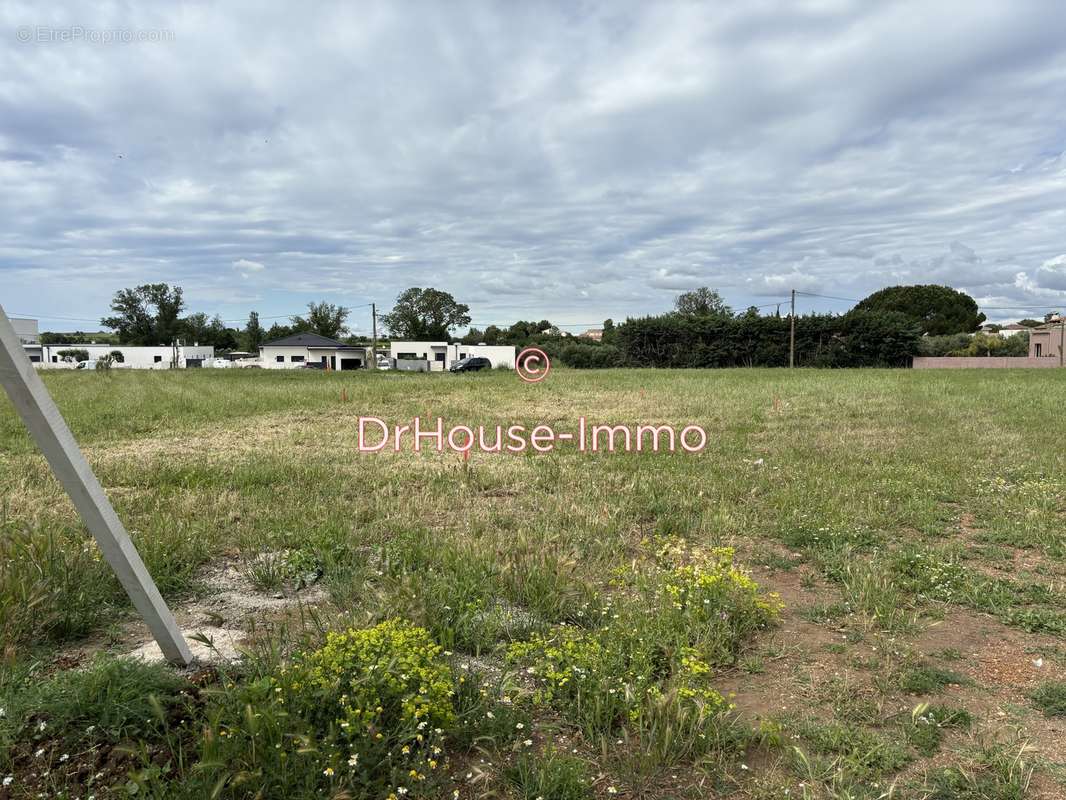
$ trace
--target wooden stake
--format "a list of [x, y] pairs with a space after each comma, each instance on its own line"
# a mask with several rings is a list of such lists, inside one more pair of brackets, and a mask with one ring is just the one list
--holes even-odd
[[144, 619], [167, 661], [181, 665], [191, 664], [193, 657], [182, 634], [118, 517], [55, 404], [28, 358], [4, 310], [0, 306], [0, 381], [34, 440], [67, 493], [137, 610]]

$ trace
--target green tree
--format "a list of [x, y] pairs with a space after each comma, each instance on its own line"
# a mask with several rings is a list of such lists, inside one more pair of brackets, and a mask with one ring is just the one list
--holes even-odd
[[955, 333], [970, 333], [976, 331], [985, 320], [985, 315], [979, 312], [977, 304], [971, 296], [950, 287], [938, 285], [904, 285], [884, 288], [868, 296], [855, 306], [856, 310], [879, 312], [897, 312], [905, 315], [918, 324], [923, 335], [945, 335]]
[[293, 328], [287, 325], [283, 325], [275, 322], [271, 326], [265, 335], [264, 341], [268, 342], [287, 337], [295, 332]]
[[259, 320], [259, 314], [255, 311], [251, 311], [243, 335], [243, 346], [246, 351], [256, 353], [264, 340], [264, 331]]
[[101, 324], [117, 332], [120, 343], [138, 345], [151, 345], [170, 344], [178, 334], [180, 327], [179, 316], [184, 306], [181, 286], [171, 287], [163, 282], [124, 289], [115, 293], [110, 308], [115, 312], [114, 316], [103, 318]]
[[705, 286], [694, 290], [683, 293], [676, 298], [675, 305], [675, 313], [684, 316], [703, 316], [726, 317], [732, 316], [732, 310], [717, 291]]
[[1027, 356], [1029, 348], [1028, 333], [1022, 333], [1006, 337], [980, 332], [971, 337], [966, 346], [950, 352], [950, 356]]
[[317, 303], [309, 303], [307, 317], [295, 316], [291, 318], [293, 332], [310, 332], [332, 339], [336, 339], [348, 331], [346, 321], [350, 313], [348, 308], [324, 302]]
[[209, 337], [210, 321], [208, 315], [202, 312], [198, 312], [185, 317], [181, 322], [181, 333], [184, 339], [190, 343], [209, 344]]
[[610, 344], [613, 342], [615, 334], [615, 325], [612, 318], [607, 318], [602, 325], [602, 335], [601, 342], [605, 345]]
[[124, 363], [124, 357], [123, 353], [119, 350], [113, 350], [108, 354], [108, 358], [114, 363]]
[[470, 324], [469, 306], [456, 302], [452, 294], [431, 288], [424, 289], [413, 286], [399, 295], [391, 312], [382, 316], [383, 324], [395, 338], [410, 339], [447, 340], [452, 329]]
[[469, 345], [475, 345], [486, 341], [485, 336], [485, 332], [475, 327], [471, 327], [465, 335], [460, 339], [461, 343]]
[[1044, 323], [1039, 320], [1030, 318], [1026, 318], [1019, 321], [1019, 325], [1026, 327], [1033, 328], [1038, 327]]
[[201, 342], [212, 346], [217, 350], [225, 352], [237, 349], [238, 345], [238, 331], [227, 327], [219, 315], [216, 315], [211, 321], [208, 326], [206, 339]]

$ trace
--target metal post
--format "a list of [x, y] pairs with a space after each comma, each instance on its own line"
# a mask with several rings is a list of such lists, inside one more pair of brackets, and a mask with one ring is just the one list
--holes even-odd
[[372, 311], [372, 362], [373, 364], [372, 369], [377, 370], [377, 332], [376, 309], [376, 303], [371, 303]]
[[790, 330], [789, 365], [790, 370], [794, 367], [795, 341], [795, 292], [794, 288], [791, 292]]
[[0, 306], [0, 381], [32, 437], [70, 498], [136, 608], [146, 622], [166, 659], [172, 663], [188, 666], [194, 659], [177, 624], [53, 400], [28, 358], [4, 310]]

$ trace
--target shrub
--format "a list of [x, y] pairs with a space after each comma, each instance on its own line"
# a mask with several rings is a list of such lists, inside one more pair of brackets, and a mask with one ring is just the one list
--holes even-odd
[[598, 344], [583, 344], [570, 344], [561, 349], [559, 357], [562, 362], [568, 366], [580, 369], [620, 367], [623, 361], [621, 351], [612, 345]]
[[652, 593], [656, 600], [655, 616], [659, 622], [658, 629], [674, 633], [674, 642], [678, 647], [695, 646], [714, 664], [732, 663], [742, 644], [751, 634], [769, 624], [776, 616], [779, 606], [775, 595], [763, 596], [754, 580], [734, 566], [732, 548], [715, 548], [702, 563], [685, 564], [656, 575], [652, 583]]
[[281, 684], [289, 706], [320, 731], [337, 725], [338, 733], [367, 764], [377, 757], [386, 759], [392, 751], [412, 750], [412, 758], [404, 760], [414, 763], [414, 751], [426, 751], [429, 737], [454, 721], [451, 668], [440, 656], [442, 648], [434, 643], [425, 630], [394, 619], [371, 628], [328, 634], [324, 647], [301, 657], [282, 675]]
[[57, 351], [56, 355], [61, 359], [74, 361], [79, 363], [84, 362], [89, 360], [89, 354], [88, 350], [81, 348], [71, 348]]
[[[695, 554], [669, 546], [658, 553], [659, 559], [647, 573], [622, 573], [616, 582], [627, 593], [627, 602], [602, 608], [600, 626], [584, 629], [564, 625], [508, 648], [510, 661], [523, 665], [540, 681], [534, 700], [550, 705], [591, 733], [605, 733], [627, 724], [642, 725], [665, 710], [679, 718], [692, 708], [699, 711], [685, 723], [705, 729], [730, 708], [727, 700], [710, 685], [717, 665], [733, 662], [745, 638], [774, 619], [778, 606], [775, 597], [761, 595], [755, 582], [732, 564], [732, 550], [721, 549]], [[676, 563], [680, 551], [690, 563]]]
[[324, 791], [354, 791], [364, 796], [413, 795], [427, 793], [442, 765], [445, 730], [457, 720], [453, 700], [455, 683], [449, 666], [426, 631], [401, 620], [391, 620], [370, 628], [329, 633], [322, 648], [298, 655], [291, 666], [227, 692], [213, 713], [205, 741], [201, 770], [218, 785], [227, 787], [234, 796], [311, 796]]
[[[741, 316], [737, 318], [664, 315], [628, 320], [617, 328], [615, 338], [625, 363], [643, 367], [695, 368], [700, 367], [767, 367], [788, 365], [789, 320], [782, 317]], [[796, 363], [800, 366], [835, 367], [890, 367], [907, 366], [919, 343], [918, 327], [903, 315], [887, 312], [853, 311], [843, 315], [810, 315], [796, 318]]]
[[995, 334], [977, 333], [960, 347], [947, 355], [964, 357], [985, 356], [1027, 356], [1029, 349], [1029, 334], [1025, 333], [1004, 337]]
[[953, 334], [923, 336], [919, 340], [916, 354], [920, 356], [937, 357], [944, 357], [964, 348], [968, 347], [972, 338], [972, 334], [966, 333], [957, 333]]

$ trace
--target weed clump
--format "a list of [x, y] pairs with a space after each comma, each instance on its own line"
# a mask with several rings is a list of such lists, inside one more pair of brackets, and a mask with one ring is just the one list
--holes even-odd
[[218, 784], [246, 788], [272, 796], [298, 796], [319, 791], [354, 791], [365, 796], [414, 795], [428, 791], [443, 765], [445, 730], [455, 722], [455, 680], [441, 650], [425, 630], [402, 620], [389, 620], [371, 628], [329, 633], [322, 648], [298, 655], [292, 664], [273, 675], [234, 688], [217, 710], [206, 738], [201, 768], [218, 769]]
[[539, 680], [534, 700], [552, 706], [591, 734], [604, 734], [625, 726], [640, 731], [675, 731], [680, 727], [691, 731], [696, 742], [716, 740], [714, 729], [732, 705], [711, 685], [717, 666], [733, 663], [744, 641], [755, 631], [770, 624], [780, 608], [775, 597], [762, 595], [756, 583], [733, 565], [731, 549], [716, 549], [707, 554], [690, 551], [670, 540], [659, 547], [651, 570], [620, 572], [615, 581], [623, 600], [603, 608], [601, 625], [587, 629], [564, 625], [508, 647], [508, 658]]
[[923, 703], [914, 708], [905, 731], [907, 738], [920, 754], [927, 757], [933, 756], [939, 749], [943, 733], [947, 729], [968, 729], [973, 723], [973, 716], [964, 709], [941, 705], [931, 705]]
[[1066, 717], [1066, 683], [1060, 682], [1048, 682], [1040, 685], [1029, 697], [1046, 717]]
[[909, 693], [919, 695], [936, 693], [951, 685], [965, 685], [971, 682], [966, 677], [952, 671], [943, 669], [934, 665], [918, 664], [903, 671], [898, 678], [900, 689]]
[[525, 753], [518, 756], [513, 764], [506, 769], [505, 776], [521, 800], [583, 800], [592, 796], [589, 780], [584, 763], [572, 756], [554, 751], [549, 751], [542, 755]]

